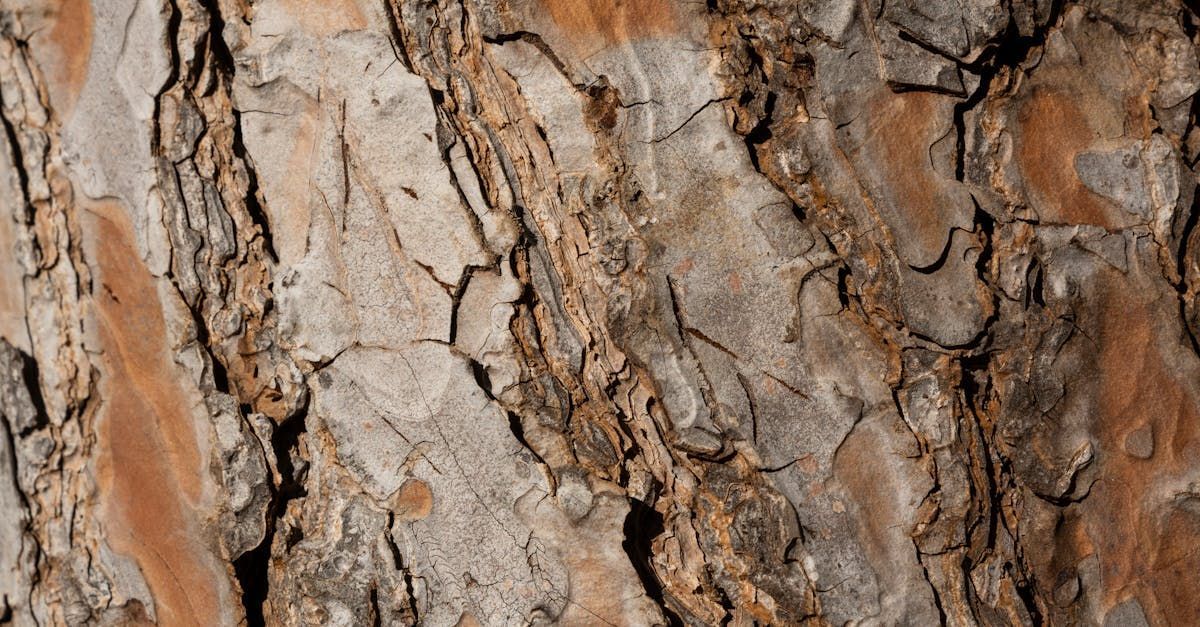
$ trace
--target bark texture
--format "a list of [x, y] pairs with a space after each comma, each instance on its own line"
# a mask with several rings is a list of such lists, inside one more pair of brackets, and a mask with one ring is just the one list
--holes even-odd
[[1164, 0], [0, 0], [0, 622], [21, 625], [717, 624], [1182, 625], [1200, 624], [1200, 234], [1197, 224], [1197, 4]]

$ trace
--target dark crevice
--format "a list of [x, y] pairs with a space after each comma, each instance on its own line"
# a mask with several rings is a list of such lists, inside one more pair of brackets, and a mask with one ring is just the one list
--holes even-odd
[[493, 393], [489, 376], [483, 364], [471, 358], [470, 363], [471, 370], [477, 386], [481, 389], [489, 400], [495, 401], [496, 397]]
[[[272, 497], [266, 516], [266, 526], [262, 543], [233, 560], [235, 575], [242, 590], [242, 601], [248, 627], [262, 627], [266, 625], [265, 604], [269, 594], [269, 568], [272, 546], [280, 519], [285, 512], [290, 501], [304, 497], [307, 493], [304, 487], [304, 469], [298, 469], [292, 456], [294, 451], [298, 451], [299, 439], [305, 432], [309, 400], [307, 393], [301, 400], [301, 406], [297, 412], [277, 426], [272, 435], [270, 444], [273, 450], [280, 479], [280, 485], [272, 490]], [[292, 546], [289, 532], [289, 543], [286, 548]]]
[[1188, 270], [1189, 258], [1193, 253], [1190, 246], [1190, 240], [1196, 231], [1196, 226], [1200, 219], [1200, 187], [1194, 193], [1193, 202], [1179, 236], [1179, 244], [1176, 261], [1176, 272], [1179, 280], [1173, 284], [1178, 295], [1179, 307], [1182, 324], [1187, 333], [1194, 354], [1200, 355], [1200, 341], [1197, 337], [1197, 330], [1188, 310], [1190, 302], [1194, 303], [1195, 295], [1190, 293], [1193, 273]]
[[[247, 179], [247, 187], [244, 197], [245, 208], [253, 223], [258, 225], [264, 248], [272, 261], [277, 262], [278, 258], [273, 243], [273, 238], [268, 216], [262, 203], [257, 174], [253, 162], [244, 145], [242, 128], [241, 111], [232, 107], [234, 121], [231, 127], [232, 135], [232, 148], [234, 156], [242, 162]], [[236, 73], [236, 63], [222, 35], [225, 25], [218, 4], [211, 0], [207, 0], [210, 21], [208, 39], [214, 65], [223, 72], [231, 83]]]
[[785, 463], [778, 466], [762, 466], [755, 469], [759, 472], [770, 474], [777, 473], [788, 469], [795, 465], [795, 463], [803, 458], [798, 457], [790, 460]]
[[555, 493], [557, 489], [557, 481], [550, 466], [536, 449], [531, 446], [526, 436], [524, 426], [519, 415], [515, 412], [506, 410], [509, 428], [514, 437], [530, 454], [542, 469], [545, 475], [550, 488], [551, 493]]
[[682, 620], [665, 602], [662, 584], [655, 573], [651, 564], [653, 540], [665, 532], [664, 519], [662, 514], [642, 501], [634, 498], [629, 498], [630, 510], [624, 521], [622, 546], [629, 558], [647, 595], [659, 606], [668, 622], [672, 627], [685, 625]]
[[[305, 428], [303, 416], [307, 409], [307, 395], [297, 415], [277, 426], [269, 444], [274, 450], [281, 485], [272, 487], [272, 498], [267, 510], [262, 541], [254, 548], [233, 559], [232, 564], [240, 587], [247, 625], [255, 627], [266, 624], [264, 605], [269, 593], [269, 560], [278, 519], [286, 509], [287, 502], [304, 494], [302, 483], [290, 455]], [[171, 49], [173, 64], [171, 75], [165, 84], [164, 93], [173, 88], [182, 80], [192, 87], [207, 66], [220, 74], [225, 81], [231, 81], [236, 72], [236, 63], [222, 36], [225, 25], [217, 3], [209, 0], [203, 3], [209, 18], [207, 33], [200, 40], [195, 58], [201, 60], [186, 73], [177, 50]], [[242, 200], [251, 221], [257, 225], [264, 249], [271, 260], [277, 261], [268, 219], [262, 203], [255, 168], [243, 142], [241, 113], [232, 108], [232, 154], [241, 161], [247, 184]], [[212, 349], [212, 338], [198, 303], [188, 303], [193, 319], [197, 343], [206, 351], [215, 389], [224, 394], [231, 394], [230, 380], [223, 362]], [[169, 22], [169, 41], [177, 43], [183, 17], [174, 5]], [[160, 149], [161, 128], [157, 127], [161, 108], [161, 97], [156, 101], [154, 147], [157, 153]], [[240, 403], [242, 416], [253, 409], [245, 403]], [[168, 273], [173, 285], [184, 296], [177, 281]]]
[[488, 43], [496, 45], [502, 45], [516, 41], [520, 41], [530, 44], [546, 57], [561, 75], [578, 90], [584, 90], [588, 86], [577, 82], [572, 78], [570, 70], [565, 63], [544, 40], [539, 34], [527, 31], [521, 30], [508, 33], [504, 33], [493, 36], [484, 35], [483, 40]]
[[659, 143], [672, 137], [689, 124], [693, 120], [710, 106], [717, 103], [728, 101], [728, 97], [709, 99], [707, 102], [691, 114], [680, 124], [675, 128], [666, 134], [662, 136], [643, 143]]
[[256, 171], [251, 158], [243, 143], [241, 112], [234, 108], [233, 141], [233, 154], [242, 161], [247, 178], [247, 189], [245, 193], [245, 207], [253, 223], [259, 227], [265, 251], [273, 262], [278, 262], [278, 258], [273, 242], [273, 236], [268, 216], [260, 198], [261, 192]]
[[[230, 395], [230, 386], [227, 371], [223, 363], [218, 359], [211, 346], [211, 337], [207, 325], [203, 319], [199, 307], [189, 305], [188, 310], [192, 317], [196, 335], [195, 339], [197, 343], [205, 353], [212, 377], [214, 389], [219, 392]], [[177, 284], [172, 274], [172, 282], [180, 296], [186, 301], [182, 290]]]
[[242, 604], [245, 611], [246, 623], [249, 627], [266, 627], [264, 608], [268, 592], [267, 572], [270, 555], [271, 536], [269, 533], [259, 546], [245, 553], [233, 561], [235, 575], [242, 589]]
[[[167, 44], [167, 51], [171, 58], [169, 72], [158, 95], [160, 98], [156, 98], [156, 109], [153, 116], [154, 123], [158, 125], [161, 111], [160, 102], [161, 96], [171, 89], [178, 81], [181, 74], [180, 64], [182, 60], [176, 47], [182, 22], [182, 14], [173, 0], [166, 3], [170, 10], [165, 36]], [[152, 137], [152, 141], [158, 142], [160, 137], [157, 131]]]
[[11, 162], [17, 174], [22, 200], [28, 211], [30, 201], [28, 187], [28, 173], [25, 168], [23, 151], [17, 135], [15, 125], [2, 113], [7, 106], [4, 100], [3, 93], [0, 91], [0, 123], [3, 127], [6, 138], [11, 149], [12, 157]]
[[963, 101], [955, 105], [953, 113], [954, 127], [957, 133], [955, 175], [957, 180], [965, 182], [966, 134], [965, 115], [984, 99], [989, 93], [991, 82], [996, 76], [1001, 68], [1013, 68], [1018, 67], [1027, 60], [1032, 51], [1043, 46], [1052, 27], [1057, 21], [1063, 3], [1055, 1], [1052, 6], [1046, 25], [1030, 36], [1020, 36], [1014, 20], [1011, 16], [1004, 32], [997, 40], [999, 44], [987, 51], [973, 64], [958, 64], [963, 68], [980, 76], [980, 81], [976, 89]]
[[420, 625], [420, 617], [414, 584], [414, 577], [404, 563], [403, 556], [391, 532], [395, 522], [395, 513], [389, 510], [387, 528], [384, 535], [393, 559], [393, 565], [396, 571], [401, 572], [405, 587], [405, 592], [414, 625]]
[[[746, 46], [744, 49], [749, 59], [750, 63], [747, 74], [757, 74], [756, 78], [764, 85], [768, 82], [765, 67], [765, 60], [755, 47], [752, 42], [757, 37], [740, 32], [738, 34]], [[746, 101], [745, 105], [754, 99], [754, 95], [752, 92], [747, 91], [750, 95], [750, 99]]]
[[684, 331], [687, 327], [682, 310], [680, 306], [674, 281], [668, 276], [667, 280], [668, 294], [670, 299], [671, 309], [678, 333], [678, 336], [681, 341], [685, 340], [684, 335]]
[[794, 201], [791, 205], [791, 211], [794, 216], [799, 222], [803, 223], [807, 218], [807, 214], [806, 210]]
[[518, 414], [505, 408], [493, 393], [491, 381], [484, 365], [475, 359], [469, 359], [469, 365], [477, 386], [483, 391], [486, 397], [505, 410], [510, 430], [515, 438], [533, 457], [545, 473], [553, 491], [555, 485], [553, 474], [549, 465], [541, 455], [530, 444], [526, 436], [524, 426]]
[[981, 247], [975, 265], [975, 270], [980, 279], [989, 289], [992, 299], [991, 312], [983, 323], [981, 333], [972, 344], [976, 347], [986, 347], [991, 336], [991, 328], [1000, 317], [1000, 289], [991, 284], [988, 278], [993, 255], [993, 244], [995, 236], [995, 219], [985, 211], [976, 202], [974, 220], [977, 232], [981, 241]]
[[1181, 12], [1180, 21], [1181, 26], [1185, 34], [1190, 38], [1194, 38], [1198, 30], [1196, 20], [1200, 18], [1200, 0], [1183, 0], [1183, 4], [1188, 10]]
[[378, 586], [373, 582], [369, 590], [369, 605], [371, 609], [372, 621], [373, 627], [381, 627], [382, 623], [382, 619], [378, 596]]
[[751, 391], [751, 387], [746, 377], [740, 372], [735, 372], [736, 377], [746, 397], [751, 420], [751, 440], [756, 446], [758, 442], [758, 424], [757, 407], [755, 398]]
[[45, 402], [40, 386], [40, 375], [37, 360], [13, 347], [13, 351], [22, 360], [22, 379], [36, 414], [34, 423], [17, 435], [23, 436], [27, 435], [33, 431], [42, 427], [49, 423], [49, 418]]
[[629, 438], [627, 446], [625, 446], [619, 465], [619, 473], [617, 481], [618, 485], [628, 492], [630, 476], [629, 468], [631, 463], [635, 460], [643, 453], [642, 449], [637, 443], [625, 418], [624, 414], [617, 410], [617, 419], [616, 424], [623, 435]]
[[499, 272], [498, 259], [495, 265], [491, 266], [468, 265], [461, 274], [459, 280], [450, 293], [451, 301], [451, 311], [449, 319], [448, 343], [453, 345], [456, 341], [459, 321], [458, 316], [463, 297], [476, 272], [481, 271], [488, 271]]
[[389, 510], [387, 513], [387, 531], [385, 534], [385, 539], [392, 557], [394, 570], [400, 571], [404, 570], [403, 558], [398, 546], [392, 536], [390, 531], [395, 523], [395, 513]]
[[954, 234], [957, 229], [950, 229], [943, 248], [938, 258], [929, 264], [924, 266], [920, 266], [908, 264], [909, 268], [918, 273], [928, 275], [935, 273], [943, 267], [948, 259], [949, 253], [953, 246]]
[[226, 394], [230, 394], [231, 392], [228, 375], [226, 369], [219, 359], [213, 358], [210, 353], [210, 364], [214, 381], [214, 386], [217, 391]]
[[699, 330], [691, 327], [687, 327], [683, 329], [686, 334], [702, 341], [730, 357], [735, 361], [741, 358], [730, 349], [705, 334]]
[[917, 549], [917, 562], [921, 565], [923, 574], [929, 587], [934, 605], [939, 615], [939, 624], [944, 626], [948, 625], [947, 616], [938, 588], [929, 578], [929, 569], [925, 564], [919, 549]]
[[[286, 419], [276, 427], [271, 439], [271, 445], [277, 460], [277, 468], [282, 480], [277, 495], [281, 502], [276, 505], [286, 505], [286, 502], [306, 496], [307, 492], [304, 486], [304, 468], [297, 468], [291, 452], [298, 449], [300, 437], [308, 431], [306, 422], [310, 400], [306, 392], [301, 400], [301, 406], [294, 415]], [[282, 514], [282, 507], [276, 507], [275, 511]]]
[[507, 418], [510, 430], [513, 435], [522, 446], [529, 451], [542, 466], [548, 468], [548, 465], [530, 444], [526, 436], [524, 426], [519, 415], [515, 412], [511, 411], [506, 411]]
[[1018, 597], [1029, 614], [1033, 627], [1041, 627], [1045, 622], [1037, 601], [1036, 593], [1036, 589], [1032, 581], [1024, 577], [1014, 585]]
[[928, 85], [921, 85], [891, 80], [886, 81], [887, 87], [894, 93], [906, 93], [919, 92], [943, 95], [961, 98], [966, 95], [964, 90], [936, 86]]
[[775, 92], [769, 91], [766, 96], [763, 115], [757, 123], [744, 137], [743, 141], [747, 147], [752, 166], [757, 172], [762, 173], [757, 147], [773, 137], [770, 127], [773, 121], [773, 115], [777, 99]]
[[847, 266], [843, 265], [838, 268], [837, 275], [837, 289], [839, 302], [843, 310], [848, 310], [850, 307], [850, 299], [849, 286], [850, 272]]
[[389, 43], [397, 60], [404, 65], [408, 72], [412, 74], [416, 74], [415, 67], [405, 48], [402, 46], [403, 38], [402, 33], [399, 27], [399, 9], [392, 4], [389, 0], [383, 0], [383, 8], [390, 34]]
[[719, 623], [720, 627], [724, 627], [731, 624], [733, 619], [736, 607], [729, 598], [725, 590], [721, 588], [716, 588], [717, 600], [720, 606], [725, 612]]
[[[986, 520], [987, 526], [986, 547], [995, 548], [1004, 491], [998, 481], [1003, 477], [997, 473], [998, 453], [992, 450], [990, 435], [985, 430], [981, 414], [988, 410], [991, 390], [990, 369], [990, 354], [985, 354], [963, 357], [959, 362], [962, 374], [963, 402], [976, 432], [980, 450], [978, 455], [987, 483], [983, 492], [987, 495], [988, 506]], [[976, 487], [971, 483], [973, 492]]]
[[1043, 308], [1047, 307], [1044, 292], [1044, 271], [1041, 263], [1035, 260], [1029, 271], [1029, 301]]

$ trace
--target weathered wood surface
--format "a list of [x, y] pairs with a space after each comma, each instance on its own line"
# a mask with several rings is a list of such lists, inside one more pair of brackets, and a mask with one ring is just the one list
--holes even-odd
[[32, 624], [717, 624], [1186, 625], [1200, 623], [1200, 241], [1196, 228], [1198, 5], [1167, 0], [707, 0], [0, 0], [0, 564], [0, 623]]

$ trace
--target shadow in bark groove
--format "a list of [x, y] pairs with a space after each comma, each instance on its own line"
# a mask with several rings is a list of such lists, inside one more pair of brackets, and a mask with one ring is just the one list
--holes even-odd
[[670, 625], [679, 627], [684, 624], [678, 615], [669, 608], [665, 602], [662, 586], [654, 572], [650, 560], [653, 554], [652, 542], [654, 538], [665, 532], [663, 515], [642, 501], [630, 497], [630, 511], [624, 522], [623, 531], [625, 537], [622, 545], [641, 581], [646, 592], [657, 604], [663, 612]]
[[[247, 625], [257, 627], [266, 625], [264, 607], [269, 593], [269, 567], [272, 545], [277, 530], [276, 526], [291, 500], [304, 497], [307, 493], [303, 485], [303, 476], [298, 476], [290, 452], [298, 447], [300, 435], [307, 431], [305, 419], [308, 411], [308, 399], [307, 394], [300, 409], [276, 428], [270, 442], [275, 454], [281, 484], [274, 490], [272, 501], [267, 513], [267, 525], [262, 542], [233, 561], [236, 577], [242, 590], [242, 603], [245, 610]], [[288, 546], [294, 544], [289, 533]]]

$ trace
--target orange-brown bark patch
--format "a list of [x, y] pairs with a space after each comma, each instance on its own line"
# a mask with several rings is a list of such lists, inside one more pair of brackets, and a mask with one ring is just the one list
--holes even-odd
[[674, 10], [668, 0], [598, 0], [590, 1], [568, 0], [537, 0], [537, 4], [546, 11], [564, 35], [570, 38], [599, 38], [608, 44], [617, 44], [646, 38], [672, 35], [677, 29]]
[[[1111, 607], [1131, 595], [1136, 596], [1152, 623], [1157, 617], [1181, 624], [1200, 622], [1200, 596], [1194, 595], [1195, 573], [1200, 572], [1200, 525], [1194, 512], [1182, 511], [1169, 491], [1193, 472], [1200, 453], [1198, 397], [1180, 378], [1200, 375], [1200, 367], [1181, 368], [1170, 364], [1193, 363], [1195, 358], [1185, 354], [1175, 322], [1162, 320], [1172, 312], [1173, 304], [1161, 306], [1137, 286], [1120, 282], [1108, 286], [1103, 302], [1098, 365], [1099, 375], [1094, 433], [1099, 440], [1100, 480], [1080, 506], [1100, 564], [1105, 607]], [[1133, 430], [1149, 427], [1156, 444], [1146, 460], [1125, 450], [1125, 440]]]
[[[872, 565], [882, 565], [888, 562], [886, 545], [890, 529], [901, 526], [903, 521], [896, 510], [893, 487], [889, 485], [894, 478], [889, 475], [887, 467], [879, 462], [880, 456], [888, 452], [885, 444], [874, 431], [868, 428], [856, 428], [847, 435], [834, 458], [833, 471], [838, 481], [845, 489], [845, 494], [855, 502], [861, 515], [856, 516], [859, 528], [858, 535]], [[839, 505], [835, 502], [835, 512]]]
[[1036, 87], [1020, 106], [1017, 119], [1019, 132], [1016, 144], [1016, 160], [1031, 192], [1037, 197], [1033, 199], [1041, 220], [1053, 223], [1083, 224], [1096, 225], [1108, 229], [1118, 228], [1110, 215], [1114, 209], [1109, 202], [1085, 187], [1075, 171], [1075, 157], [1092, 144], [1095, 134], [1084, 112], [1072, 96], [1054, 88]]
[[47, 4], [48, 24], [36, 33], [35, 38], [40, 39], [30, 48], [38, 57], [39, 65], [45, 73], [52, 106], [64, 119], [73, 108], [86, 81], [93, 38], [93, 16], [89, 0], [55, 0]]
[[205, 464], [196, 439], [189, 399], [179, 382], [181, 374], [172, 360], [163, 313], [154, 278], [139, 258], [129, 221], [118, 206], [108, 204], [84, 213], [84, 229], [90, 237], [88, 255], [95, 271], [92, 304], [103, 354], [99, 356], [101, 404], [97, 430], [97, 470], [102, 519], [111, 549], [135, 558], [154, 598], [158, 622], [171, 625], [210, 624], [228, 611], [229, 579], [214, 557], [202, 526], [206, 515], [198, 506], [204, 492]]
[[401, 487], [397, 495], [394, 509], [397, 517], [402, 520], [408, 522], [424, 519], [432, 512], [433, 502], [433, 494], [427, 483], [418, 479], [409, 479]]
[[879, 182], [887, 191], [888, 197], [876, 199], [877, 204], [892, 203], [898, 206], [880, 206], [884, 220], [903, 237], [915, 237], [926, 261], [935, 260], [944, 248], [950, 232], [954, 199], [944, 193], [945, 185], [931, 163], [930, 148], [939, 138], [939, 129], [946, 124], [945, 115], [949, 113], [946, 97], [926, 92], [894, 93], [884, 88], [869, 102], [869, 129], [857, 157], [867, 162], [883, 176]]
[[[0, 339], [3, 339], [27, 352], [30, 350], [26, 328], [23, 277], [23, 271], [14, 255], [9, 252], [0, 259]], [[19, 194], [15, 193], [8, 197], [0, 198], [0, 251], [14, 251], [17, 244], [17, 238], [13, 228], [15, 221], [12, 216], [16, 208]]]
[[297, 21], [304, 32], [314, 37], [322, 37], [344, 31], [360, 30], [366, 27], [366, 18], [354, 0], [280, 0], [284, 10]]
[[471, 614], [465, 612], [461, 614], [459, 619], [455, 625], [455, 627], [481, 627], [481, 623]]

